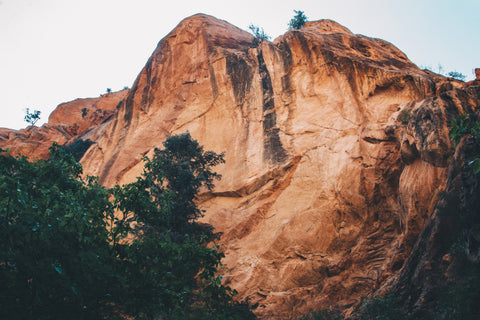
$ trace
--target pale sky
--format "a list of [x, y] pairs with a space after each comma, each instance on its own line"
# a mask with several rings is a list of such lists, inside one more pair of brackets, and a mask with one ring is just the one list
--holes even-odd
[[293, 9], [304, 11], [310, 20], [332, 19], [347, 27], [354, 33], [385, 39], [394, 44], [419, 66], [429, 67], [437, 71], [440, 63], [444, 72], [459, 71], [466, 75], [468, 80], [473, 79], [473, 69], [480, 66], [480, 0], [405, 0], [401, 1], [379, 0], [303, 0], [277, 1], [243, 0], [231, 1], [223, 0], [171, 1], [147, 0], [0, 0], [0, 127], [23, 128], [28, 124], [23, 121], [26, 107], [41, 111], [42, 123], [48, 120], [48, 115], [58, 104], [79, 98], [96, 97], [110, 88], [115, 91], [131, 85], [160, 40], [170, 32], [182, 19], [197, 13], [205, 13], [227, 21], [247, 31], [250, 23], [263, 27], [266, 33], [274, 38], [286, 32], [288, 22], [294, 14]]

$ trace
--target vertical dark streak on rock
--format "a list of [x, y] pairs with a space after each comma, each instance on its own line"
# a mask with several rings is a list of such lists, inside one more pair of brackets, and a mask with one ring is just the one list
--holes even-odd
[[141, 106], [140, 106], [143, 111], [148, 111], [148, 107], [151, 99], [149, 99], [150, 94], [149, 93], [153, 85], [152, 82], [152, 69], [153, 59], [150, 59], [146, 66], [145, 65], [146, 77], [146, 85], [144, 86], [141, 103]]
[[279, 128], [277, 127], [276, 120], [275, 103], [274, 98], [272, 81], [264, 60], [262, 51], [260, 49], [257, 56], [258, 61], [259, 73], [262, 85], [263, 101], [263, 123], [264, 145], [264, 161], [270, 161], [280, 163], [287, 159], [287, 154], [282, 145], [279, 135]]
[[210, 63], [209, 74], [210, 74], [210, 78], [213, 94], [213, 99], [215, 100], [218, 96], [218, 87], [216, 82], [215, 73], [212, 65]]
[[230, 77], [233, 87], [236, 102], [239, 107], [244, 103], [247, 92], [249, 91], [251, 87], [252, 75], [249, 67], [247, 63], [243, 58], [238, 56], [234, 54], [226, 55], [226, 64], [227, 72]]
[[124, 119], [125, 123], [125, 127], [129, 127], [130, 124], [132, 119], [133, 114], [134, 102], [134, 97], [138, 88], [138, 83], [135, 83], [130, 92], [126, 100], [124, 105], [125, 107]]
[[101, 174], [99, 178], [99, 182], [101, 185], [105, 185], [106, 179], [109, 175], [111, 168], [115, 162], [118, 157], [119, 152], [116, 152], [108, 161], [105, 165], [105, 167]]
[[282, 89], [284, 93], [288, 93], [290, 95], [292, 94], [293, 90], [292, 91], [291, 76], [291, 71], [293, 63], [292, 54], [291, 50], [289, 46], [286, 42], [281, 42], [278, 46], [278, 51], [282, 58], [283, 66], [285, 74], [282, 78]]

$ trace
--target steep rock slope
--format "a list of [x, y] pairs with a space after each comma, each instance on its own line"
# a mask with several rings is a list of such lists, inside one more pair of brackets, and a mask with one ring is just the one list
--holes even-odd
[[[480, 95], [478, 88], [420, 70], [400, 51], [389, 42], [358, 35], [330, 20], [308, 22], [302, 30], [291, 30], [271, 43], [256, 41], [250, 34], [222, 21], [206, 15], [195, 15], [183, 21], [161, 41], [125, 98], [112, 118], [99, 126], [92, 125], [90, 137], [96, 142], [81, 159], [86, 173], [100, 176], [101, 182], [108, 186], [131, 181], [140, 174], [143, 166], [141, 158], [160, 146], [167, 135], [188, 131], [207, 149], [226, 153], [226, 164], [217, 169], [224, 176], [213, 192], [204, 192], [198, 201], [206, 211], [203, 219], [224, 234], [220, 241], [226, 256], [223, 270], [225, 283], [239, 291], [239, 298], [258, 306], [255, 314], [266, 319], [289, 319], [310, 309], [333, 305], [346, 310], [399, 272], [437, 202], [437, 193], [445, 188], [448, 164], [452, 148], [446, 124], [457, 114], [478, 106]], [[53, 117], [49, 120], [60, 123], [64, 117]], [[12, 139], [5, 137], [0, 145], [7, 145]]]
[[[384, 283], [376, 293], [381, 295], [387, 293], [393, 294], [397, 304], [411, 319], [436, 319], [440, 318], [457, 319], [477, 319], [479, 314], [478, 299], [478, 288], [480, 276], [480, 216], [478, 208], [480, 204], [480, 175], [474, 173], [473, 161], [480, 155], [479, 141], [466, 134], [452, 153], [449, 163], [445, 187], [440, 193], [432, 214], [418, 238], [403, 268]], [[422, 103], [424, 108], [427, 104], [430, 108], [435, 104], [437, 108], [445, 109], [453, 113], [468, 114], [472, 118], [477, 120], [480, 109], [480, 86], [476, 86], [460, 91], [450, 91]], [[414, 120], [422, 122], [421, 118]], [[459, 109], [455, 110], [460, 105]]]
[[113, 119], [113, 115], [116, 113], [119, 102], [127, 96], [128, 90], [126, 89], [119, 92], [106, 94], [97, 98], [77, 99], [73, 101], [60, 104], [50, 115], [48, 123], [40, 127], [30, 127], [19, 131], [5, 128], [0, 128], [0, 147], [6, 149], [7, 147], [12, 155], [23, 154], [33, 158], [45, 159], [48, 155], [48, 149], [54, 141], [60, 144], [68, 144], [79, 138], [95, 140], [98, 136], [103, 134], [102, 130], [109, 121]]

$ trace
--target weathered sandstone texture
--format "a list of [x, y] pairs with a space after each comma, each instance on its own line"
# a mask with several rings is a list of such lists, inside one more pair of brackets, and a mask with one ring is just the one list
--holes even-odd
[[[239, 298], [258, 305], [254, 312], [263, 319], [288, 319], [314, 309], [332, 305], [346, 310], [399, 274], [417, 239], [432, 213], [438, 200], [437, 192], [445, 190], [448, 166], [453, 152], [447, 125], [456, 115], [477, 108], [480, 103], [480, 88], [418, 69], [397, 47], [385, 41], [354, 34], [331, 20], [308, 22], [302, 30], [292, 30], [270, 42], [258, 42], [248, 33], [225, 22], [206, 15], [195, 15], [183, 21], [161, 41], [129, 91], [115, 94], [113, 105], [122, 100], [117, 112], [103, 122], [80, 119], [82, 106], [73, 105], [61, 107], [51, 116], [49, 127], [77, 126], [94, 142], [81, 161], [87, 174], [99, 176], [102, 183], [108, 186], [131, 181], [143, 171], [141, 158], [161, 146], [166, 136], [187, 131], [207, 149], [226, 153], [226, 163], [217, 169], [224, 176], [213, 191], [201, 194], [199, 201], [205, 212], [204, 220], [223, 233], [220, 242], [226, 255], [223, 270], [225, 283], [239, 292]], [[36, 140], [36, 130], [26, 139], [27, 132], [0, 131], [0, 146], [19, 145], [19, 135], [25, 135], [23, 152], [37, 155], [30, 145], [42, 146], [59, 137], [66, 141], [79, 134]], [[72, 118], [69, 108], [78, 112]]]
[[95, 140], [100, 136], [107, 123], [112, 120], [120, 101], [126, 97], [128, 93], [127, 89], [118, 92], [106, 94], [97, 98], [77, 99], [73, 101], [61, 104], [50, 114], [48, 123], [40, 127], [31, 127], [17, 131], [5, 128], [0, 128], [0, 147], [5, 149], [8, 147], [12, 155], [21, 154], [27, 155], [31, 158], [45, 159], [48, 155], [48, 149], [54, 141], [60, 144], [68, 144], [79, 138]]
[[[479, 212], [480, 202], [480, 175], [474, 173], [472, 162], [480, 156], [478, 141], [467, 134], [459, 143], [449, 164], [445, 188], [439, 193], [438, 200], [430, 217], [420, 234], [402, 269], [386, 281], [376, 293], [381, 294], [390, 293], [397, 299], [399, 307], [412, 319], [434, 319], [454, 317], [461, 319], [476, 319], [479, 313], [473, 314], [478, 308], [478, 302], [473, 298], [478, 292], [478, 267], [480, 263], [480, 216]], [[476, 111], [469, 108], [462, 110], [478, 117], [480, 109], [478, 101], [474, 104]], [[453, 96], [447, 95], [440, 98], [447, 108], [452, 105], [449, 101]], [[354, 312], [352, 318], [357, 319], [361, 309]], [[480, 86], [474, 89], [478, 95]]]

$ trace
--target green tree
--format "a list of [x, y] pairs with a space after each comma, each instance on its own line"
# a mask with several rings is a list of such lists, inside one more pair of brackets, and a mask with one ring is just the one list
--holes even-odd
[[303, 11], [298, 10], [294, 10], [295, 14], [295, 15], [290, 21], [288, 25], [289, 27], [289, 29], [302, 29], [305, 24], [308, 20], [307, 16], [305, 15]]
[[116, 291], [118, 277], [109, 270], [115, 258], [109, 244], [106, 218], [113, 216], [113, 208], [108, 199], [108, 192], [91, 177], [84, 181], [80, 181], [81, 166], [55, 144], [51, 149], [49, 161], [30, 162], [24, 157], [14, 157], [0, 154], [0, 284], [0, 319], [81, 319], [105, 317], [109, 314], [114, 314], [114, 305], [115, 299], [111, 293]]
[[[224, 255], [217, 245], [206, 247], [207, 243], [214, 238], [211, 226], [200, 224], [195, 220], [203, 214], [194, 203], [201, 186], [212, 189], [214, 180], [221, 177], [212, 171], [212, 167], [224, 161], [223, 156], [210, 151], [206, 151], [187, 133], [169, 137], [164, 143], [164, 150], [155, 149], [152, 160], [147, 158], [144, 173], [137, 181], [123, 187], [116, 186], [115, 191], [116, 205], [124, 214], [121, 220], [116, 221], [116, 231], [125, 234], [133, 232], [137, 238], [129, 247], [122, 250], [124, 262], [128, 260], [127, 269], [132, 278], [142, 279], [146, 283], [158, 283], [162, 286], [153, 286], [142, 289], [143, 294], [152, 300], [147, 309], [139, 310], [140, 303], [135, 302], [137, 295], [130, 296], [128, 307], [138, 313], [153, 315], [158, 313], [167, 319], [245, 319], [240, 315], [249, 310], [233, 302], [234, 291], [221, 285], [221, 278], [215, 273]], [[128, 223], [134, 216], [136, 224], [131, 230]]]
[[31, 113], [29, 108], [26, 108], [26, 114], [24, 118], [25, 121], [31, 125], [31, 129], [33, 127], [40, 118], [41, 111], [35, 110], [32, 112]]
[[163, 150], [156, 150], [153, 159], [147, 159], [144, 174], [133, 183], [108, 190], [99, 185], [96, 178], [81, 179], [82, 167], [64, 148], [52, 145], [49, 161], [30, 162], [24, 157], [14, 157], [0, 153], [0, 304], [0, 318], [12, 319], [152, 319], [159, 316], [163, 319], [255, 319], [247, 306], [234, 302], [235, 291], [222, 285], [217, 270], [224, 255], [216, 244], [206, 246], [213, 237], [212, 228], [194, 221], [202, 214], [193, 201], [202, 187], [210, 188], [219, 176], [212, 171], [212, 167], [223, 161], [223, 156], [204, 150], [187, 134], [169, 137]]
[[255, 38], [255, 42], [259, 43], [265, 40], [267, 40], [267, 41], [271, 39], [271, 37], [265, 33], [264, 29], [255, 25], [251, 24], [249, 25], [249, 29], [254, 36]]

